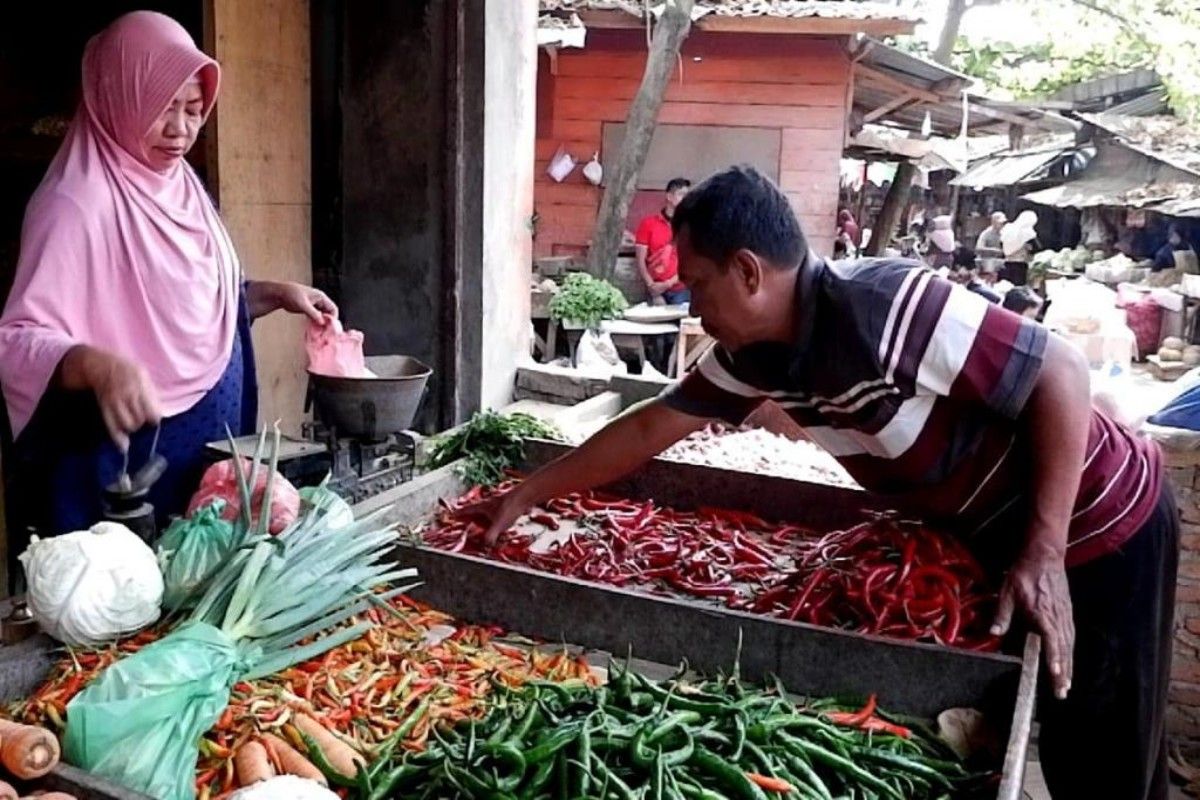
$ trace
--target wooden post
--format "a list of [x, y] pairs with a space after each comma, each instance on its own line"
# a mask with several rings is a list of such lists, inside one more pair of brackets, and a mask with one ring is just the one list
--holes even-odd
[[589, 273], [608, 279], [612, 276], [624, 229], [624, 225], [635, 190], [638, 176], [646, 158], [668, 82], [676, 66], [679, 50], [690, 29], [693, 0], [667, 0], [663, 13], [655, 28], [641, 84], [628, 113], [621, 150], [615, 164], [609, 169], [588, 259]]
[[881, 255], [890, 242], [893, 233], [908, 202], [917, 169], [912, 162], [902, 161], [898, 164], [896, 172], [875, 224], [872, 229], [871, 238], [865, 250], [865, 255], [873, 257]]

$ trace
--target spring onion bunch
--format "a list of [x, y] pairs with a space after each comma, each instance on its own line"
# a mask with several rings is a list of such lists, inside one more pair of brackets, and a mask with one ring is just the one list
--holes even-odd
[[[266, 514], [261, 514], [256, 527], [251, 522], [250, 487], [254, 487], [265, 441], [264, 431], [248, 473], [231, 437], [242, 503], [238, 545], [226, 565], [215, 574], [189, 619], [216, 627], [244, 647], [258, 646], [263, 651], [247, 679], [272, 674], [364, 635], [371, 625], [365, 622], [330, 633], [302, 646], [297, 644], [341, 623], [375, 603], [387, 608], [386, 600], [415, 588], [413, 583], [378, 594], [376, 590], [416, 576], [416, 569], [397, 569], [386, 557], [399, 535], [392, 526], [379, 527], [377, 521], [384, 508], [346, 527], [337, 528], [327, 507], [314, 507], [277, 536], [268, 535]], [[276, 426], [267, 475], [276, 474], [280, 434]], [[261, 507], [270, 508], [272, 481], [267, 482]]]

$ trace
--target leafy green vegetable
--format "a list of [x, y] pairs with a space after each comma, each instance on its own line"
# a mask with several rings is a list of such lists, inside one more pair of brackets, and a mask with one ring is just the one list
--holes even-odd
[[527, 414], [517, 413], [507, 415], [485, 410], [474, 415], [467, 424], [438, 438], [431, 451], [426, 465], [432, 470], [462, 460], [457, 472], [463, 480], [473, 485], [492, 486], [503, 480], [506, 471], [524, 459], [524, 441], [531, 438], [561, 439], [560, 434], [553, 426]]
[[550, 301], [549, 310], [553, 319], [581, 323], [586, 329], [597, 329], [602, 321], [617, 318], [627, 307], [627, 302], [619, 290], [609, 282], [586, 273], [573, 273], [568, 275], [559, 291]]

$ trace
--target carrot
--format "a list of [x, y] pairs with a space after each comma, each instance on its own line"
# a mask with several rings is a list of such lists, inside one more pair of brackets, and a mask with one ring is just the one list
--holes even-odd
[[273, 752], [281, 767], [281, 773], [293, 775], [313, 780], [323, 785], [327, 785], [327, 778], [312, 763], [286, 741], [272, 733], [264, 733], [261, 738], [268, 750]]
[[0, 720], [0, 761], [8, 772], [18, 779], [25, 780], [40, 778], [52, 770], [59, 760], [60, 752], [57, 738], [44, 728], [17, 723], [6, 720]]
[[269, 761], [265, 747], [259, 741], [249, 741], [240, 748], [235, 757], [235, 763], [239, 784], [244, 787], [250, 786], [259, 781], [268, 779], [274, 776], [274, 772]]
[[790, 793], [795, 791], [795, 787], [786, 781], [780, 779], [752, 772], [746, 772], [745, 775], [750, 781], [764, 790], [781, 793]]
[[[366, 766], [364, 758], [348, 745], [336, 737], [317, 721], [304, 714], [296, 714], [292, 720], [300, 732], [309, 738], [320, 751], [320, 753], [337, 774], [351, 780], [356, 777], [359, 765]], [[316, 754], [310, 753], [310, 758], [316, 759]]]
[[15, 789], [11, 785], [6, 782], [0, 780], [0, 800], [18, 800], [19, 796]]

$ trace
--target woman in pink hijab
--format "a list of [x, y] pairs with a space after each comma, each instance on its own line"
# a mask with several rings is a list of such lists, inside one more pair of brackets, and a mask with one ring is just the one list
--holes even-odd
[[319, 319], [338, 310], [322, 292], [299, 285], [246, 280], [226, 230], [201, 181], [184, 158], [213, 108], [219, 84], [219, 65], [198, 49], [178, 22], [155, 12], [135, 12], [121, 17], [87, 43], [82, 65], [82, 99], [67, 136], [27, 208], [15, 283], [0, 321], [0, 376], [11, 439], [5, 458], [11, 530], [56, 533], [88, 526], [100, 518], [102, 489], [119, 478], [125, 453], [133, 470], [149, 457], [153, 439], [170, 465], [150, 497], [161, 517], [182, 511], [198, 480], [204, 444], [224, 438], [226, 425], [236, 433], [252, 431], [256, 421], [256, 386], [249, 334], [250, 320], [281, 309]]

